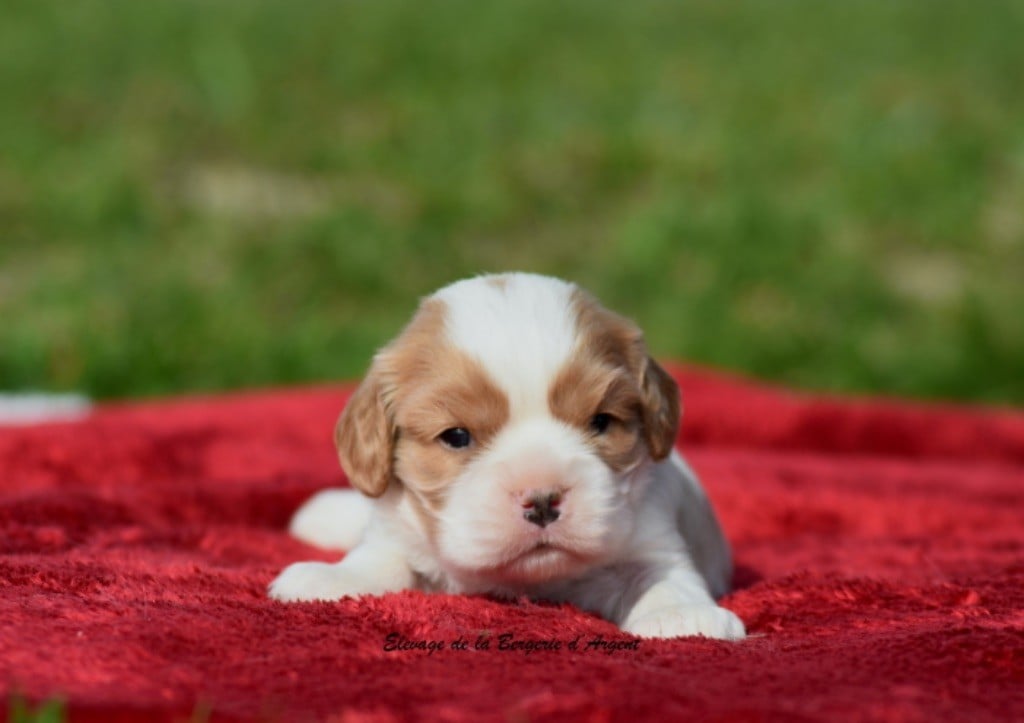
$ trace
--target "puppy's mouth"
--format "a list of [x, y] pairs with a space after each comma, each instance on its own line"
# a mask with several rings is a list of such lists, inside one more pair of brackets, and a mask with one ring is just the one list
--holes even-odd
[[557, 552], [572, 556], [576, 556], [574, 552], [566, 547], [551, 540], [546, 538], [537, 540], [527, 547], [522, 551], [515, 554], [509, 559], [507, 564], [519, 559], [526, 558], [540, 554], [549, 554]]
[[523, 585], [536, 585], [571, 576], [579, 572], [581, 568], [587, 566], [589, 561], [577, 552], [547, 540], [542, 540], [486, 571], [486, 575], [498, 581]]
[[512, 558], [506, 565], [515, 563], [518, 561], [549, 558], [558, 555], [562, 555], [574, 557], [573, 553], [548, 541], [542, 541], [537, 543], [532, 547]]

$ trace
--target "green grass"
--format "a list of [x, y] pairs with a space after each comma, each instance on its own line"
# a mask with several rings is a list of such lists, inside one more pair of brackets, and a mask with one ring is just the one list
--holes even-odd
[[150, 0], [145, 2], [12, 0], [0, 27], [0, 388], [80, 389], [105, 398], [349, 378], [362, 373], [373, 350], [397, 331], [421, 295], [468, 273], [519, 268], [571, 277], [644, 326], [655, 353], [712, 364], [807, 388], [1024, 404], [1024, 6], [1021, 2], [811, 1], [467, 2]]

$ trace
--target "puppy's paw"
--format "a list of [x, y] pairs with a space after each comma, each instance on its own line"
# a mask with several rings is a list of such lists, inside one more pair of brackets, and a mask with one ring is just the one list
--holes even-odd
[[741, 620], [729, 610], [712, 604], [692, 604], [662, 608], [642, 615], [636, 618], [628, 618], [623, 626], [625, 631], [644, 638], [671, 638], [685, 636], [704, 636], [710, 638], [728, 640], [739, 640], [745, 637], [745, 628]]
[[319, 562], [301, 562], [290, 565], [269, 585], [268, 593], [271, 598], [285, 602], [310, 601], [316, 600], [333, 601], [344, 597], [377, 592], [372, 582], [343, 568], [338, 564], [331, 564]]

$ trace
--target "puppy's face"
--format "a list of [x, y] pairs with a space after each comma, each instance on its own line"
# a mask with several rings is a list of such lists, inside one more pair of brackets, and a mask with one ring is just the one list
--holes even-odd
[[674, 381], [648, 357], [640, 331], [631, 322], [606, 310], [574, 286], [557, 280], [522, 273], [458, 281], [424, 300], [415, 318], [399, 337], [381, 351], [339, 420], [335, 435], [342, 464], [353, 485], [370, 496], [380, 496], [390, 484], [400, 488], [442, 567], [451, 575], [499, 586], [527, 586], [572, 576], [611, 558], [635, 523], [634, 503], [646, 463], [669, 455], [680, 422], [678, 391]]

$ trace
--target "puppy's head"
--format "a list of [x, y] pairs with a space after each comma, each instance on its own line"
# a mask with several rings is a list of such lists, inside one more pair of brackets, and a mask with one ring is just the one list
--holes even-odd
[[416, 516], [443, 568], [454, 576], [513, 586], [537, 584], [575, 574], [610, 558], [635, 523], [634, 505], [647, 463], [667, 457], [676, 437], [680, 415], [678, 388], [669, 375], [648, 356], [641, 332], [633, 323], [607, 310], [578, 288], [560, 280], [526, 274], [507, 274], [460, 281], [426, 298], [409, 326], [375, 357], [371, 369], [343, 412], [335, 431], [340, 460], [353, 485], [369, 496], [381, 496], [390, 484], [401, 487], [404, 505]]

